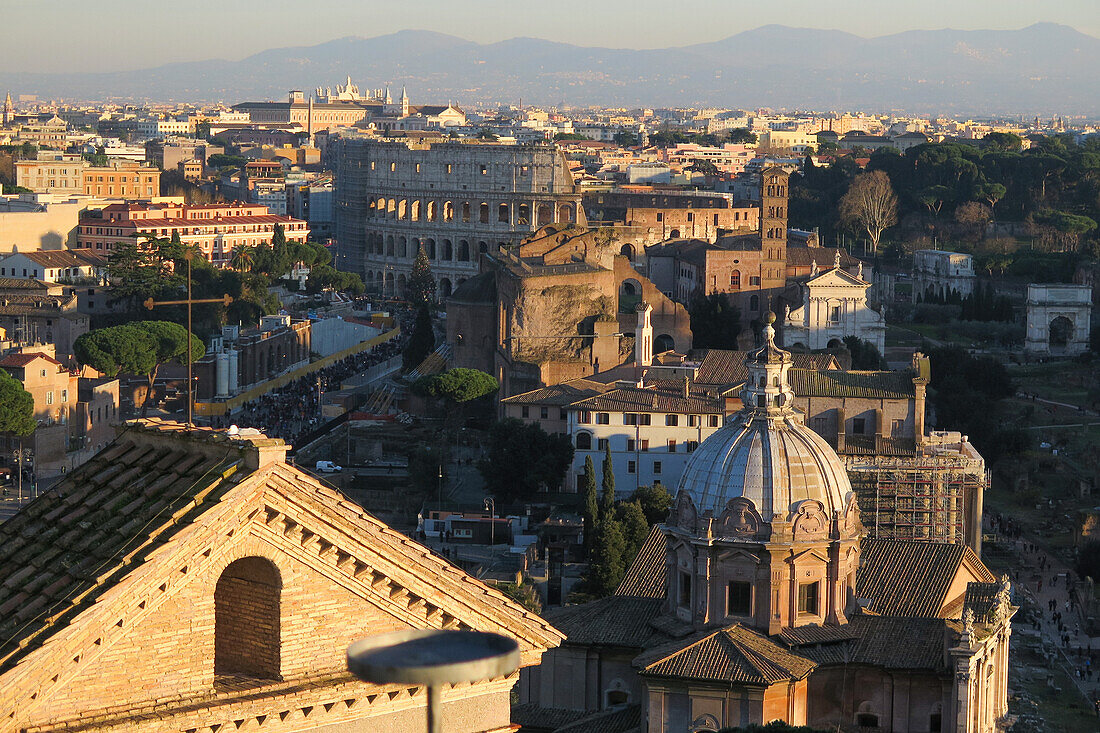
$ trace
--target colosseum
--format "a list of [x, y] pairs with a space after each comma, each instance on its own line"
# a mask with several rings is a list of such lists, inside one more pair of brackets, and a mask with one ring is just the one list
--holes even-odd
[[478, 255], [516, 244], [545, 224], [586, 223], [579, 193], [562, 152], [550, 143], [521, 144], [422, 137], [380, 138], [342, 130], [328, 148], [337, 180], [335, 223], [338, 267], [361, 274], [369, 290], [387, 295], [402, 294], [419, 247], [423, 247], [430, 261], [439, 297], [447, 297], [462, 282], [478, 273]]

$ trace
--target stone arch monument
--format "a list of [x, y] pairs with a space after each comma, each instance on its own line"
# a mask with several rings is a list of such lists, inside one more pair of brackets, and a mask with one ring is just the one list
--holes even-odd
[[1033, 353], [1051, 355], [1076, 355], [1088, 351], [1091, 324], [1092, 288], [1086, 285], [1056, 284], [1029, 284], [1027, 298], [1027, 322], [1025, 350]]

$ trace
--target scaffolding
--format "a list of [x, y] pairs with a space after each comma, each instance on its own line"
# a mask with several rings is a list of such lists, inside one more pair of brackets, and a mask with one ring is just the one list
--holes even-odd
[[856, 495], [864, 528], [869, 536], [885, 539], [901, 539], [966, 544], [976, 551], [980, 550], [980, 528], [983, 494], [989, 483], [989, 474], [980, 455], [966, 443], [954, 449], [939, 448], [926, 454], [909, 457], [849, 457], [848, 474]]

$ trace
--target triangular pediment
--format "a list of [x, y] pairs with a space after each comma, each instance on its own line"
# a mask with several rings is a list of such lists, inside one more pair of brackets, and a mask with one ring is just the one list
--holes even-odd
[[805, 283], [807, 287], [860, 287], [864, 289], [869, 288], [871, 284], [849, 273], [845, 270], [838, 268], [833, 268], [809, 278]]
[[[543, 620], [414, 541], [378, 521], [337, 492], [291, 466], [278, 463], [253, 472], [193, 515], [174, 533], [123, 574], [103, 579], [108, 586], [94, 602], [78, 611], [42, 645], [29, 652], [1, 677], [0, 716], [30, 714], [62, 689], [82, 689], [107, 677], [99, 671], [133, 665], [136, 674], [143, 658], [152, 670], [180, 668], [182, 664], [154, 658], [162, 653], [184, 654], [199, 670], [189, 680], [207, 675], [206, 690], [213, 681], [213, 593], [223, 570], [237, 558], [262, 557], [278, 567], [286, 600], [282, 618], [298, 612], [303, 620], [282, 644], [310, 644], [309, 627], [341, 629], [352, 637], [324, 645], [325, 669], [341, 672], [346, 644], [358, 637], [404, 628], [475, 629], [503, 633], [518, 640], [524, 665], [536, 663], [545, 649], [559, 644], [563, 636]], [[314, 673], [312, 669], [292, 673], [290, 678]], [[146, 678], [159, 680], [159, 672], [150, 672]]]

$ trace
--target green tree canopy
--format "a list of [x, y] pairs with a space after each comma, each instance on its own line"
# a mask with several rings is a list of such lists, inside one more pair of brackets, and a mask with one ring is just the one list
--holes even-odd
[[34, 411], [34, 403], [33, 396], [25, 390], [20, 382], [4, 370], [0, 368], [0, 433], [11, 433], [18, 436], [25, 436], [30, 434], [36, 429], [36, 422], [33, 417]]
[[638, 501], [648, 523], [652, 525], [664, 522], [667, 518], [673, 502], [673, 497], [663, 485], [658, 484], [654, 486], [641, 486], [636, 489], [632, 499]]
[[190, 343], [192, 362], [205, 355], [205, 347], [201, 339], [191, 334], [181, 325], [166, 321], [142, 321], [91, 331], [82, 335], [74, 343], [74, 352], [79, 362], [90, 366], [112, 378], [121, 374], [143, 375], [147, 377], [148, 387], [141, 409], [142, 416], [146, 415], [150, 395], [160, 366], [170, 362], [187, 363], [188, 347]]
[[573, 446], [567, 435], [549, 435], [537, 424], [525, 424], [514, 417], [492, 424], [489, 431], [488, 450], [485, 458], [479, 461], [478, 468], [485, 482], [486, 491], [505, 503], [532, 498], [540, 491], [557, 491], [573, 458]]
[[465, 403], [489, 395], [499, 389], [499, 382], [491, 375], [476, 369], [464, 368], [454, 368], [436, 375], [422, 378], [423, 386], [419, 388], [433, 397], [455, 403]]
[[734, 128], [729, 131], [727, 139], [730, 143], [750, 145], [758, 143], [758, 136], [750, 130], [746, 128]]
[[852, 361], [852, 369], [862, 371], [875, 371], [887, 369], [887, 364], [884, 358], [875, 345], [854, 335], [843, 337], [844, 345], [851, 355]]

